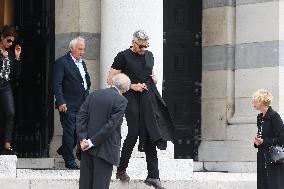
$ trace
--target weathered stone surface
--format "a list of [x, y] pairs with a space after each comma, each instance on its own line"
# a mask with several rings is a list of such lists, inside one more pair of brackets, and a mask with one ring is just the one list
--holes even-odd
[[[224, 99], [212, 99], [208, 100], [204, 99], [202, 105], [202, 125], [201, 130], [202, 136], [202, 140], [225, 140], [226, 138], [227, 115], [227, 99], [223, 98]], [[200, 157], [203, 154], [199, 154]]]
[[56, 1], [55, 2], [55, 32], [56, 34], [61, 33], [79, 32], [79, 19], [80, 15], [79, 2], [81, 1], [73, 0], [58, 0]]
[[96, 33], [100, 33], [101, 25], [101, 0], [81, 0], [79, 1], [80, 11], [80, 16], [79, 21], [80, 31], [83, 32]]
[[235, 24], [235, 8], [233, 7], [220, 7], [216, 8], [212, 8], [203, 10], [203, 22], [202, 35], [203, 46], [225, 45], [226, 44], [234, 44]]
[[207, 71], [226, 70], [234, 70], [235, 68], [235, 46], [233, 45], [221, 45], [219, 46], [215, 46], [203, 47], [202, 50], [202, 72]]
[[272, 41], [279, 40], [279, 2], [274, 1], [272, 2], [262, 3], [243, 5], [236, 7], [236, 44], [248, 43], [268, 41]]
[[14, 155], [0, 155], [0, 178], [16, 178], [16, 169], [17, 157]]
[[[234, 93], [233, 80], [234, 82], [234, 71], [228, 70], [219, 70], [217, 71], [212, 71], [202, 72], [202, 80], [203, 84], [202, 85], [202, 99], [210, 100], [219, 99], [224, 99], [228, 97], [233, 97]], [[223, 105], [226, 106], [226, 104]]]

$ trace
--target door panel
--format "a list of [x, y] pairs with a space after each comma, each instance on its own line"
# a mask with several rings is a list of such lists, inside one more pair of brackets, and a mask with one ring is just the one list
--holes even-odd
[[54, 29], [54, 1], [44, 0], [17, 0], [15, 3], [15, 24], [17, 28], [19, 37], [17, 43], [21, 44], [23, 50], [22, 59], [22, 73], [17, 85], [15, 92], [16, 118], [15, 145], [20, 157], [44, 157], [48, 156], [48, 147], [51, 137], [51, 130], [53, 133], [53, 113], [53, 103], [51, 87], [49, 82], [51, 74], [49, 71], [54, 59], [54, 52], [49, 50], [54, 47], [54, 34], [48, 32], [55, 30]]
[[175, 128], [175, 158], [197, 158], [197, 152], [200, 139], [200, 133], [201, 105], [200, 101], [201, 95], [201, 27], [202, 1], [198, 0], [164, 0], [164, 67], [163, 96], [173, 117]]

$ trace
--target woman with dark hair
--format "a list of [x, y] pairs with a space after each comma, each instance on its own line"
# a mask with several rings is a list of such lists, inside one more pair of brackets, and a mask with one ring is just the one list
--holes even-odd
[[12, 26], [4, 26], [1, 31], [0, 36], [0, 107], [4, 116], [3, 116], [5, 123], [4, 125], [0, 125], [0, 129], [4, 131], [3, 136], [3, 146], [1, 154], [10, 155], [17, 155], [16, 151], [11, 147], [15, 118], [15, 114], [14, 99], [11, 86], [11, 81], [19, 76], [20, 72], [20, 65], [21, 45], [16, 45], [12, 50], [11, 48], [15, 40], [16, 36], [16, 29]]

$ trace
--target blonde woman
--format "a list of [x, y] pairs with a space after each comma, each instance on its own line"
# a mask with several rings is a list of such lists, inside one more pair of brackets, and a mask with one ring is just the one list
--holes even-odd
[[272, 101], [273, 97], [268, 91], [264, 89], [260, 89], [253, 94], [252, 101], [253, 107], [261, 113], [257, 117], [257, 124], [258, 130], [257, 135], [254, 140], [254, 147], [258, 148], [257, 157], [257, 189], [284, 189], [284, 164], [271, 164], [268, 160], [268, 147], [275, 145], [284, 145], [284, 131], [283, 122], [279, 114], [275, 111], [274, 111], [270, 105]]

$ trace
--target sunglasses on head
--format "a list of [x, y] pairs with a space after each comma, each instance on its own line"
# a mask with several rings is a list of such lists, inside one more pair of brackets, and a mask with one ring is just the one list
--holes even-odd
[[144, 48], [148, 48], [150, 46], [148, 45], [139, 45], [136, 41], [135, 44], [136, 42], [136, 46], [137, 44], [140, 49]]

